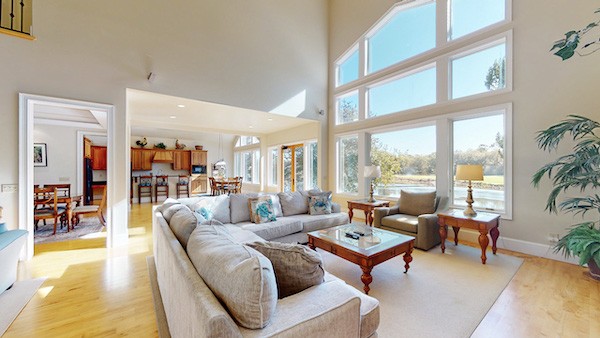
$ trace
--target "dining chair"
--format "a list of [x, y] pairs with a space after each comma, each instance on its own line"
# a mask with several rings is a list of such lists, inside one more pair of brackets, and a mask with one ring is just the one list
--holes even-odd
[[34, 188], [34, 213], [35, 229], [37, 229], [40, 220], [52, 219], [54, 220], [53, 231], [53, 235], [56, 234], [56, 227], [60, 219], [62, 227], [64, 221], [67, 225], [67, 232], [69, 231], [68, 222], [66, 219], [66, 208], [58, 206], [58, 195], [57, 188]]
[[140, 176], [140, 180], [138, 186], [138, 203], [142, 203], [142, 197], [148, 196], [150, 199], [150, 203], [154, 202], [153, 201], [153, 183], [152, 185], [153, 179], [153, 175], [148, 175], [150, 176]]
[[156, 178], [155, 188], [154, 193], [155, 201], [158, 202], [158, 196], [164, 196], [169, 197], [169, 192], [168, 175], [157, 175]]
[[103, 214], [106, 207], [107, 193], [107, 187], [105, 186], [103, 190], [102, 199], [100, 205], [84, 205], [75, 207], [72, 211], [72, 221], [73, 227], [79, 224], [80, 220], [80, 215], [89, 214], [96, 214], [96, 215], [103, 226], [106, 226], [106, 219]]
[[214, 196], [220, 194], [220, 190], [218, 186], [217, 182], [214, 177], [209, 177], [209, 181], [211, 189], [211, 195]]
[[189, 189], [189, 177], [185, 175], [179, 175], [178, 181], [176, 185], [176, 190], [177, 198], [179, 199], [181, 195], [186, 194], [188, 198], [189, 196], [190, 198]]

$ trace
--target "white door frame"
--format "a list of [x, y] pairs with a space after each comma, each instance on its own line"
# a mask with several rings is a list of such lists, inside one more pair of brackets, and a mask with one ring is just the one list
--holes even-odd
[[[33, 154], [34, 105], [38, 104], [58, 106], [76, 109], [94, 110], [105, 112], [107, 117], [107, 182], [114, 182], [115, 165], [115, 153], [114, 149], [115, 141], [114, 125], [115, 121], [115, 107], [111, 105], [44, 96], [23, 93], [19, 93], [19, 228], [29, 231], [25, 247], [25, 255], [20, 259], [32, 259], [34, 252], [34, 237], [33, 196], [34, 177]], [[109, 183], [107, 187], [107, 247], [111, 247], [114, 242], [114, 233], [112, 227], [112, 207], [111, 188]]]

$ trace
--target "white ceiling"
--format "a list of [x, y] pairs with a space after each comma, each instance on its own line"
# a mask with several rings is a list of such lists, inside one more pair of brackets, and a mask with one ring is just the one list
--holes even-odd
[[[150, 135], [159, 132], [161, 136], [170, 136], [165, 133], [176, 132], [176, 138], [184, 138], [183, 133], [187, 133], [191, 136], [197, 132], [210, 132], [240, 135], [258, 135], [267, 134], [317, 122], [312, 120], [286, 116], [254, 110], [160, 94], [137, 90], [127, 89], [127, 106], [133, 135]], [[177, 107], [181, 104], [185, 107]]]

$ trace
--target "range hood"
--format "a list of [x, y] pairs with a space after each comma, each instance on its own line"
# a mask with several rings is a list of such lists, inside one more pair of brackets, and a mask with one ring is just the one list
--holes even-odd
[[156, 151], [156, 152], [153, 158], [152, 162], [157, 163], [173, 163], [173, 155], [171, 151]]

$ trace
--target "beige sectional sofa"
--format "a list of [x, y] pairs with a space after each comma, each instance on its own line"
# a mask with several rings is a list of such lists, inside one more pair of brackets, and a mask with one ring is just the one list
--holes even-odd
[[[248, 212], [248, 201], [254, 194], [181, 199], [177, 201], [169, 200], [153, 210], [153, 226], [154, 252], [158, 283], [171, 336], [182, 337], [374, 337], [379, 323], [379, 302], [319, 268], [310, 270], [311, 274], [322, 270], [323, 274], [318, 283], [282, 298], [278, 298], [277, 268], [280, 264], [274, 257], [268, 258], [256, 250], [257, 246], [277, 243], [269, 241], [305, 242], [306, 232], [346, 223], [348, 219], [346, 214], [339, 212], [339, 206], [334, 207], [332, 214], [316, 215], [301, 213], [304, 209], [298, 195], [271, 194], [275, 213], [281, 215], [273, 222], [258, 224], [250, 222], [244, 212]], [[293, 249], [284, 248], [284, 256], [304, 257], [303, 263], [307, 263], [306, 256], [315, 255], [320, 259], [318, 254], [300, 245], [286, 244]], [[197, 214], [211, 215], [212, 220], [205, 220]]]

